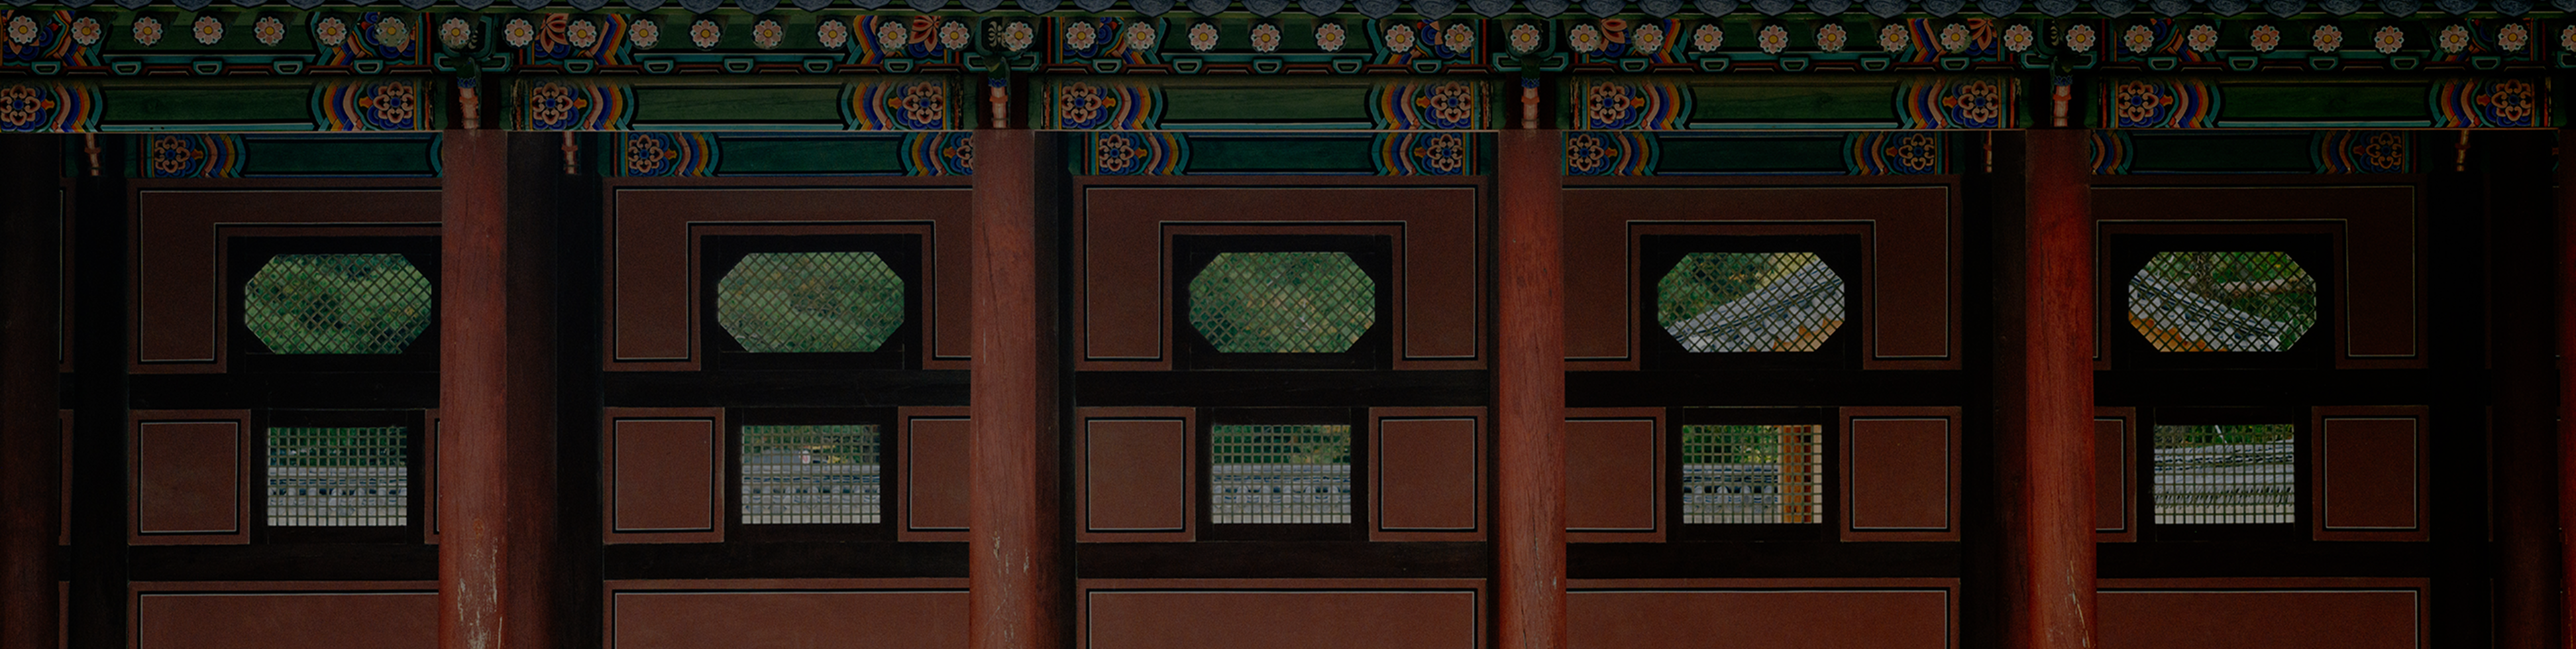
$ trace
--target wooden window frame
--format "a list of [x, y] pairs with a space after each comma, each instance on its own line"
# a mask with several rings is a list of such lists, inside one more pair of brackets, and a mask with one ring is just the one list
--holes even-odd
[[[901, 469], [900, 426], [906, 421], [894, 408], [728, 408], [722, 423], [721, 452], [724, 472], [718, 476], [727, 542], [772, 542], [897, 541], [897, 521], [901, 520], [900, 491], [895, 487], [908, 477]], [[875, 425], [879, 432], [879, 510], [877, 523], [832, 523], [748, 524], [743, 519], [742, 471], [743, 467], [742, 447], [743, 427], [759, 425]]]

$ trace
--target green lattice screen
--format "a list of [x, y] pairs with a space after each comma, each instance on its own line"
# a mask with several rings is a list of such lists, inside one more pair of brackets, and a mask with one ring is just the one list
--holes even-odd
[[1227, 353], [1335, 353], [1347, 351], [1376, 323], [1376, 284], [1348, 254], [1336, 252], [1241, 252], [1217, 254], [1188, 284], [1188, 321], [1217, 351]]
[[1699, 252], [1687, 254], [1657, 282], [1658, 322], [1688, 352], [1806, 352], [1819, 350], [1847, 318], [1843, 279], [1813, 252]]
[[1346, 523], [1351, 521], [1351, 433], [1349, 425], [1213, 425], [1210, 479], [1212, 523], [1225, 524], [1260, 523]]
[[433, 313], [432, 287], [428, 278], [400, 254], [285, 254], [272, 257], [245, 283], [243, 316], [246, 327], [275, 354], [398, 354], [429, 328]]
[[2256, 425], [2159, 425], [2154, 428], [2153, 481], [2154, 516], [2157, 524], [2208, 524], [2293, 523], [2296, 503], [2295, 426], [2288, 424], [2260, 424]]
[[2288, 254], [2282, 252], [2159, 252], [2129, 281], [2129, 322], [2156, 350], [2170, 352], [2274, 352], [2290, 350], [2318, 321], [2317, 281]]
[[759, 353], [869, 352], [878, 351], [906, 321], [905, 282], [883, 259], [873, 252], [785, 252], [747, 254], [719, 280], [717, 287], [717, 313], [720, 326], [747, 351]]
[[400, 427], [274, 427], [267, 429], [266, 524], [284, 527], [402, 526], [408, 522], [407, 429]]

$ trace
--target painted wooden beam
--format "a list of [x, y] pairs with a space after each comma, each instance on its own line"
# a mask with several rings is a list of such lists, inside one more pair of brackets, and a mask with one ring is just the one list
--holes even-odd
[[440, 345], [439, 532], [439, 646], [445, 649], [535, 649], [555, 646], [562, 585], [557, 578], [556, 386], [553, 192], [557, 141], [551, 134], [452, 129], [444, 134]]
[[1561, 131], [1526, 129], [1498, 132], [1499, 239], [1494, 404], [1497, 424], [1494, 534], [1497, 647], [1501, 649], [1556, 649], [1566, 646], [1566, 539], [1565, 532], [1564, 365]]
[[970, 395], [973, 429], [970, 456], [969, 648], [976, 649], [1049, 649], [1064, 646], [1069, 636], [1069, 568], [1061, 529], [1059, 442], [1064, 415], [1059, 405], [1059, 337], [1056, 314], [1057, 225], [1055, 180], [1060, 174], [1055, 135], [1025, 130], [986, 129], [975, 132], [976, 161], [972, 205], [973, 338]]
[[54, 555], [61, 528], [61, 421], [58, 414], [60, 243], [63, 147], [65, 135], [0, 134], [0, 200], [0, 647], [58, 647], [59, 595]]
[[2082, 649], [2094, 646], [2096, 557], [2094, 536], [2093, 427], [2094, 252], [2089, 180], [2089, 133], [2079, 129], [2033, 129], [2024, 134], [2023, 187], [2027, 201], [2020, 254], [2018, 364], [2004, 367], [2013, 373], [2010, 420], [2019, 449], [2006, 449], [2003, 471], [2019, 475], [2019, 480], [2006, 479], [2008, 511], [2003, 516], [2008, 566], [2006, 646], [2021, 649]]

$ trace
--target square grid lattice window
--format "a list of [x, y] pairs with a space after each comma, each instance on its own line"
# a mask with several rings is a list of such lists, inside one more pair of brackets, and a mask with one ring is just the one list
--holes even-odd
[[401, 427], [274, 427], [267, 430], [267, 525], [274, 527], [396, 527], [408, 524], [408, 429]]
[[1785, 524], [1822, 522], [1824, 510], [1822, 426], [1811, 425], [1688, 425], [1683, 427], [1683, 522], [1689, 524]]
[[741, 519], [744, 524], [872, 524], [881, 521], [882, 468], [879, 425], [748, 425], [741, 427]]
[[1351, 430], [1349, 425], [1214, 425], [1210, 477], [1212, 524], [1290, 524], [1349, 523], [1352, 519]]
[[2294, 522], [2296, 492], [2295, 427], [2286, 423], [2255, 425], [2159, 425], [2154, 428], [2153, 475], [2154, 520], [2158, 524], [2241, 524]]

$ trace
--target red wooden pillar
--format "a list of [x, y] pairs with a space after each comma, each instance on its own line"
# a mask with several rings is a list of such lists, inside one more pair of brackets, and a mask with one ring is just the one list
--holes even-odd
[[2556, 607], [2560, 646], [2576, 649], [2576, 597], [2566, 594], [2576, 590], [2576, 540], [2571, 540], [2569, 530], [2576, 530], [2576, 168], [2563, 161], [2569, 147], [2576, 146], [2576, 129], [2561, 129], [2558, 140], [2562, 162], [2558, 162], [2558, 186], [2556, 230], [2555, 281], [2552, 295], [2556, 306], [2555, 331], [2558, 371], [2557, 399], [2558, 405], [2557, 438], [2558, 464], [2557, 481], [2561, 591]]
[[969, 648], [974, 649], [1047, 649], [1063, 646], [1070, 628], [1067, 622], [1069, 587], [1059, 499], [1059, 438], [1063, 414], [1058, 406], [1059, 371], [1055, 286], [1057, 216], [1053, 136], [1026, 130], [984, 129], [973, 134], [977, 155], [972, 204], [972, 285], [974, 342], [970, 367], [970, 397], [973, 426], [970, 466]]
[[1498, 649], [1556, 649], [1566, 646], [1566, 538], [1565, 533], [1564, 370], [1561, 133], [1555, 130], [1523, 129], [1498, 132], [1499, 239], [1496, 344], [1494, 368], [1497, 468], [1493, 547], [1497, 564], [1494, 580]]
[[2494, 647], [2516, 649], [2560, 648], [2568, 609], [2562, 608], [2562, 487], [2560, 421], [2562, 359], [2540, 350], [2563, 351], [2565, 330], [2551, 324], [2565, 306], [2564, 252], [2553, 232], [2553, 221], [2562, 225], [2576, 204], [2576, 188], [2562, 186], [2548, 199], [2540, 195], [2555, 180], [2568, 179], [2569, 169], [2550, 170], [2549, 142], [2521, 134], [2500, 135], [2479, 144], [2491, 168], [2478, 172], [2488, 193], [2485, 280], [2489, 305], [2490, 391], [2489, 452], [2493, 595]]
[[2006, 423], [2018, 448], [2006, 448], [2004, 471], [2019, 477], [2005, 482], [2010, 510], [2003, 516], [2008, 568], [2006, 646], [2018, 649], [2079, 649], [2094, 646], [2096, 559], [2093, 516], [2093, 411], [2094, 251], [2089, 182], [2089, 132], [2079, 129], [2035, 129], [2025, 132], [2024, 183], [2027, 217], [2022, 232], [2019, 322], [2008, 323], [2019, 348], [2006, 353], [2021, 362], [2003, 369], [2011, 374]]
[[442, 282], [439, 288], [441, 440], [438, 447], [440, 648], [447, 649], [550, 649], [555, 646], [561, 584], [557, 583], [556, 384], [553, 202], [550, 193], [557, 147], [551, 134], [450, 129], [443, 136]]
[[60, 630], [57, 578], [53, 560], [60, 528], [61, 438], [58, 414], [59, 315], [62, 136], [50, 134], [0, 134], [0, 647], [56, 647]]

